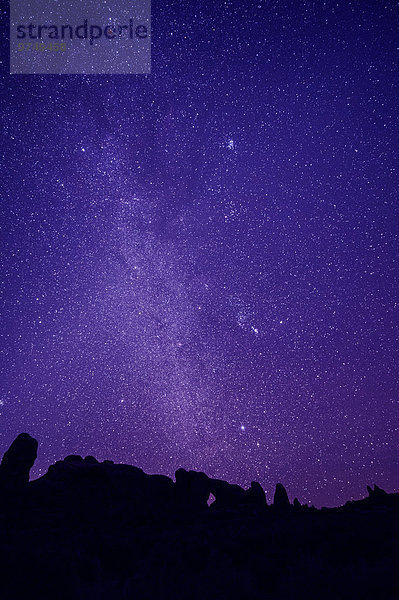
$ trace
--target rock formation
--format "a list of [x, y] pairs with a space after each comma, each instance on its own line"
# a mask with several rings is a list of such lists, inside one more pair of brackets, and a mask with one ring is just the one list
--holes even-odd
[[[36, 457], [37, 442], [27, 434], [20, 434], [5, 454], [0, 466], [0, 599], [17, 600], [29, 597], [44, 600], [85, 600], [91, 598], [113, 600], [200, 600], [241, 599], [306, 600], [382, 597], [389, 599], [399, 598], [397, 575], [397, 541], [399, 537], [399, 494], [389, 494], [377, 486], [368, 489], [368, 497], [335, 509], [317, 509], [301, 504], [296, 497], [292, 508], [284, 485], [277, 484], [272, 507], [267, 506], [265, 494], [259, 483], [253, 481], [249, 489], [208, 477], [205, 473], [178, 469], [174, 481], [165, 475], [148, 475], [140, 468], [106, 461], [100, 462], [91, 456], [70, 455], [50, 467], [44, 476], [29, 482], [29, 471]], [[207, 502], [211, 493], [216, 498], [210, 507]]]
[[28, 484], [30, 470], [36, 460], [37, 454], [38, 442], [27, 433], [21, 433], [13, 442], [10, 447], [5, 453], [0, 464], [0, 487], [15, 491], [19, 490]]
[[275, 492], [273, 505], [275, 509], [284, 511], [290, 509], [290, 504], [287, 492], [286, 492], [285, 488], [281, 483], [277, 483]]

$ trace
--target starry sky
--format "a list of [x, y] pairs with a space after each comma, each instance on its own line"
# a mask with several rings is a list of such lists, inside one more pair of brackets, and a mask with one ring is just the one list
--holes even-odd
[[152, 72], [148, 75], [8, 75], [7, 45], [2, 41], [1, 86], [1, 271], [2, 301], [0, 407], [0, 447], [2, 453], [18, 433], [27, 431], [41, 442], [33, 477], [43, 474], [51, 463], [73, 453], [134, 464], [151, 473], [173, 474], [180, 465], [247, 486], [254, 479], [262, 483], [270, 502], [276, 481], [284, 483], [291, 498], [327, 507], [366, 495], [365, 485], [376, 483], [388, 491], [398, 490], [398, 354], [397, 349], [398, 273], [396, 260], [398, 247], [398, 4], [392, 1], [228, 0], [186, 2], [152, 2]]

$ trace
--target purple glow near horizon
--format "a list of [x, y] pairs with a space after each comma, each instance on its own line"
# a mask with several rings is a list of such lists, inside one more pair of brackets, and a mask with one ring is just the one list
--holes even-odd
[[257, 479], [265, 488], [269, 502], [276, 482], [283, 482], [292, 500], [330, 506], [365, 495], [365, 485], [376, 483], [390, 492], [398, 489], [397, 269], [398, 9], [394, 2], [303, 2], [153, 2], [153, 60], [151, 76], [9, 76], [2, 70], [2, 125], [6, 135], [2, 151], [2, 288], [5, 292], [1, 341], [0, 454], [22, 430], [39, 439], [39, 456], [32, 475], [43, 474], [51, 462], [73, 453], [134, 464], [149, 472], [172, 474], [179, 467], [192, 468], [245, 486]]

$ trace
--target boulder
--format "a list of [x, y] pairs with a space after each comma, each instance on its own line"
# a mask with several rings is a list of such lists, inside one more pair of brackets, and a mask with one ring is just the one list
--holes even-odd
[[83, 459], [82, 456], [78, 455], [69, 455], [65, 457], [64, 462], [69, 463], [75, 464], [79, 464], [83, 463]]

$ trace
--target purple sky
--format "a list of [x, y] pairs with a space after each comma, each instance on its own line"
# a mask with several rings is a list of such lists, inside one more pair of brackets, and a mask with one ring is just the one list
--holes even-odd
[[161, 2], [153, 1], [152, 74], [147, 76], [9, 76], [3, 60], [1, 81], [2, 171], [1, 287], [3, 294], [1, 339], [0, 454], [22, 430], [39, 439], [39, 455], [33, 475], [43, 474], [50, 463], [74, 452], [134, 464], [149, 472], [172, 474], [180, 465], [247, 486], [254, 478], [263, 485], [270, 502], [276, 481], [284, 483], [291, 498], [329, 507], [366, 494], [365, 485], [375, 483], [390, 491], [398, 490], [398, 449], [397, 257], [398, 121], [398, 9], [396, 1], [325, 1]]

